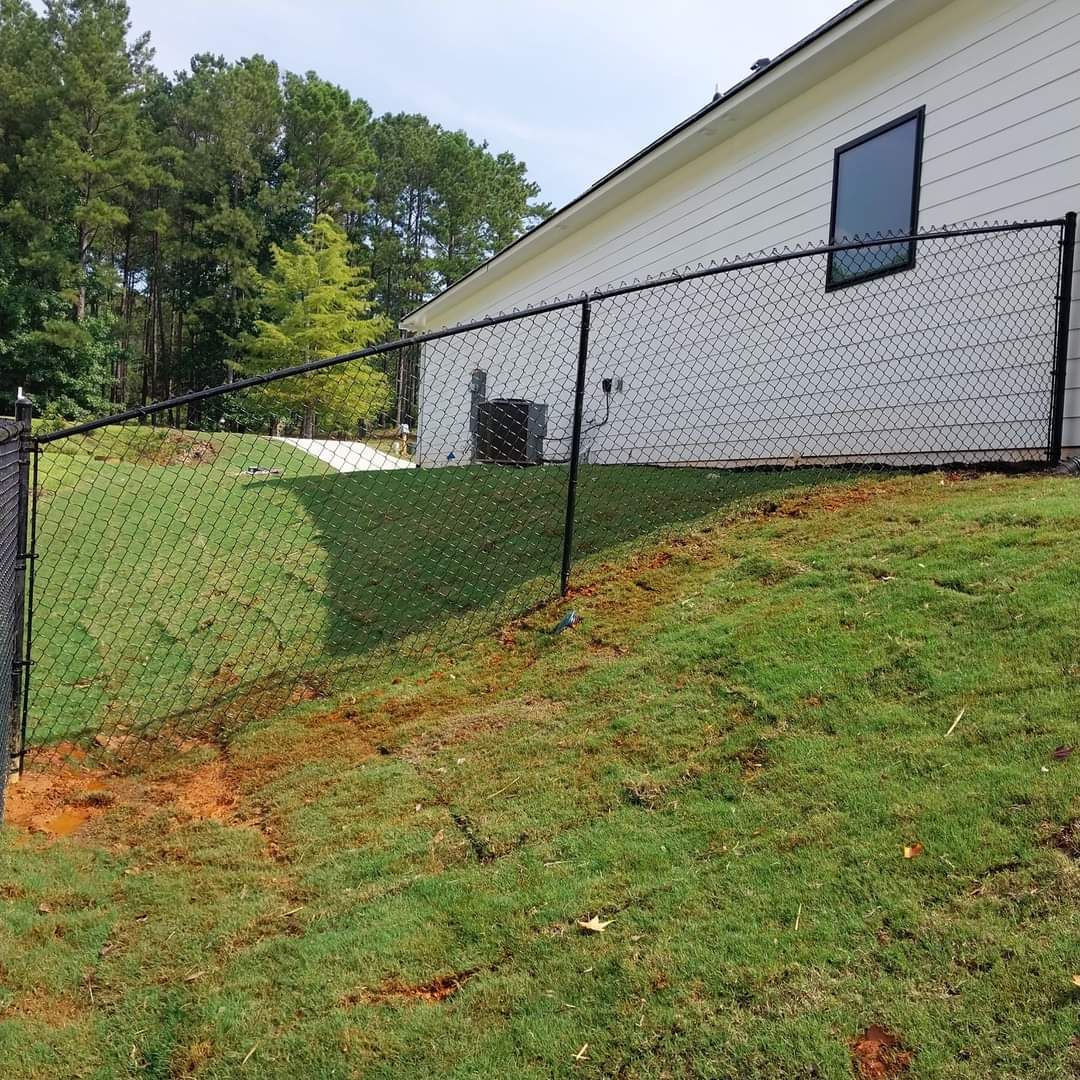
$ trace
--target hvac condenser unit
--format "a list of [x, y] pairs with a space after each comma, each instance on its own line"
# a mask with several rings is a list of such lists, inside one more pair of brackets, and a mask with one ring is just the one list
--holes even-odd
[[479, 462], [520, 465], [541, 463], [543, 459], [543, 446], [547, 424], [547, 405], [522, 399], [492, 399], [480, 402], [477, 406], [475, 438], [475, 460]]

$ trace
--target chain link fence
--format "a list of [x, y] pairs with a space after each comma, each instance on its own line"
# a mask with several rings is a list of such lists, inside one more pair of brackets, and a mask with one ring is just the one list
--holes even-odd
[[[946, 231], [766, 255], [564, 300], [332, 359], [261, 375], [35, 438], [36, 578], [33, 599], [32, 674], [23, 751], [121, 758], [226, 733], [238, 725], [361, 679], [389, 679], [426, 658], [441, 656], [568, 590], [575, 564], [731, 506], [811, 485], [845, 483], [866, 470], [1042, 464], [1060, 455], [1074, 218], [1058, 221]], [[900, 251], [907, 267], [910, 247], [915, 266], [884, 277]]]

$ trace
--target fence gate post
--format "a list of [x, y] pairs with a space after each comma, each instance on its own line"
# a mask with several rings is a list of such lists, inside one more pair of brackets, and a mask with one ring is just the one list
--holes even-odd
[[0, 582], [0, 656], [10, 657], [10, 682], [0, 692], [2, 711], [0, 722], [0, 823], [3, 819], [6, 784], [17, 760], [21, 771], [24, 735], [21, 720], [27, 677], [27, 664], [24, 635], [27, 560], [29, 531], [31, 434], [32, 405], [21, 393], [16, 402], [14, 431], [9, 427], [0, 450], [0, 565], [3, 569], [4, 580]]
[[1060, 279], [1058, 294], [1058, 323], [1056, 337], [1053, 392], [1048, 451], [1048, 461], [1051, 466], [1060, 464], [1062, 449], [1064, 411], [1068, 361], [1068, 347], [1071, 328], [1072, 290], [1077, 229], [1077, 212], [1069, 212], [1066, 216], [1061, 240]]
[[583, 300], [581, 311], [571, 447], [570, 453], [566, 513], [565, 519], [561, 575], [561, 595], [565, 596], [568, 590], [571, 566], [576, 503], [585, 384], [591, 312], [591, 306], [589, 300]]

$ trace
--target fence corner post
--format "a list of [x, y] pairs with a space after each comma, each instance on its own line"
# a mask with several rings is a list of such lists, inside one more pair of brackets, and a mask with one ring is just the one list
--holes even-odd
[[589, 300], [585, 299], [581, 304], [581, 314], [575, 388], [574, 407], [563, 544], [560, 593], [564, 597], [568, 592], [571, 567], [577, 491], [585, 384], [589, 342], [591, 307]]
[[1062, 454], [1064, 415], [1072, 308], [1072, 292], [1077, 234], [1077, 212], [1071, 211], [1065, 215], [1061, 238], [1060, 277], [1058, 293], [1058, 323], [1056, 331], [1053, 377], [1053, 394], [1048, 449], [1048, 462], [1052, 467], [1060, 463]]
[[4, 598], [3, 623], [0, 628], [3, 637], [0, 654], [11, 657], [10, 700], [4, 702], [4, 714], [0, 719], [0, 769], [0, 823], [3, 823], [4, 795], [17, 760], [19, 773], [23, 768], [24, 733], [22, 719], [27, 677], [24, 638], [26, 610], [26, 566], [29, 555], [30, 464], [31, 446], [30, 422], [34, 409], [20, 387], [15, 404], [15, 430], [8, 429], [4, 442], [8, 448], [4, 455], [11, 455], [14, 442], [15, 472], [11, 480], [5, 480], [0, 497], [14, 512], [0, 542], [0, 559], [11, 568], [11, 580], [0, 582]]

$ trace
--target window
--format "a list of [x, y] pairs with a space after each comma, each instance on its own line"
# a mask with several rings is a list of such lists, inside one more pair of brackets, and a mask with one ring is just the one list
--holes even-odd
[[[835, 153], [830, 243], [837, 244], [864, 238], [876, 238], [883, 235], [911, 235], [917, 231], [922, 143], [925, 108], [921, 108], [837, 149]], [[837, 288], [914, 267], [916, 257], [915, 242], [907, 242], [831, 253], [828, 261], [827, 288]]]

